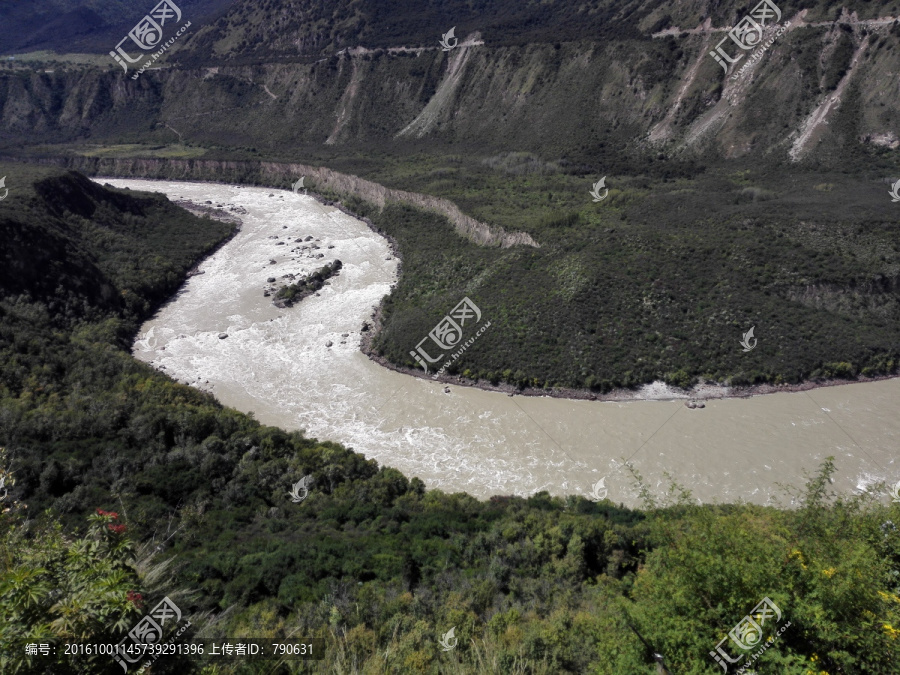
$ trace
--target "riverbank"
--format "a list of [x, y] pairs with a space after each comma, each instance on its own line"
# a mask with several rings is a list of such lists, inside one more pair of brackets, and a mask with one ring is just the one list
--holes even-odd
[[[372, 361], [383, 367], [404, 375], [435, 382], [475, 388], [485, 391], [502, 393], [511, 396], [540, 397], [608, 402], [647, 401], [684, 401], [687, 407], [702, 409], [704, 400], [737, 399], [781, 393], [794, 393], [855, 383], [868, 383], [896, 379], [899, 375], [884, 375], [872, 377], [859, 376], [855, 379], [826, 379], [805, 381], [796, 383], [731, 386], [716, 382], [702, 381], [689, 389], [677, 388], [660, 381], [645, 384], [635, 389], [618, 388], [605, 393], [584, 389], [557, 387], [548, 389], [527, 387], [521, 388], [502, 382], [495, 385], [483, 380], [472, 380], [459, 375], [441, 375], [435, 378], [419, 369], [398, 365], [375, 353], [371, 347], [383, 327], [380, 306], [373, 313], [360, 344], [360, 350]], [[342, 202], [305, 188], [304, 195], [310, 197], [323, 206], [333, 208], [363, 223], [374, 233], [386, 240], [392, 255], [398, 261], [397, 278], [402, 274], [403, 258], [396, 240], [381, 229], [370, 219], [347, 208]], [[226, 204], [215, 205], [209, 199], [204, 203], [175, 199], [175, 203], [198, 215], [206, 215], [241, 226], [242, 220], [233, 212], [247, 214], [242, 207], [231, 205], [232, 214], [225, 210]], [[215, 185], [250, 188], [257, 186], [207, 181]], [[96, 181], [109, 180], [103, 177], [95, 177]], [[189, 275], [198, 273], [193, 269]]]
[[[849, 494], [880, 481], [896, 481], [896, 440], [900, 435], [896, 406], [900, 393], [900, 379], [746, 398], [708, 399], [699, 415], [661, 388], [644, 393], [644, 402], [577, 400], [546, 395], [511, 396], [498, 392], [399, 372], [375, 362], [362, 352], [382, 301], [396, 284], [399, 262], [386, 240], [364, 223], [323, 202], [287, 191], [206, 184], [115, 180], [115, 185], [166, 192], [170, 197], [237, 205], [248, 210], [240, 233], [201, 265], [202, 274], [189, 278], [177, 296], [141, 327], [133, 348], [134, 356], [180, 381], [211, 392], [222, 404], [252, 414], [262, 423], [334, 441], [435, 488], [484, 498], [496, 495], [530, 495], [543, 490], [555, 495], [589, 494], [602, 478], [612, 501], [629, 505], [641, 504], [632, 469], [640, 473], [646, 485], [662, 491], [675, 479], [702, 502], [777, 504], [785, 502], [780, 483], [799, 483], [829, 455], [837, 457], [834, 489]], [[268, 277], [307, 272], [320, 264], [278, 245], [274, 236], [295, 238], [299, 235], [320, 237], [325, 251], [344, 262], [341, 275], [292, 309], [279, 310], [260, 291]]]
[[[523, 389], [507, 383], [492, 384], [483, 380], [474, 380], [458, 375], [440, 375], [435, 378], [419, 369], [399, 365], [375, 353], [372, 346], [383, 326], [380, 304], [368, 323], [372, 328], [366, 332], [360, 346], [361, 350], [369, 359], [383, 367], [408, 376], [441, 383], [468, 387], [515, 396], [540, 397], [608, 402], [647, 401], [684, 401], [686, 406], [692, 409], [702, 409], [704, 401], [722, 399], [738, 399], [780, 393], [794, 393], [855, 383], [869, 383], [899, 378], [900, 375], [883, 375], [872, 377], [859, 376], [855, 379], [818, 379], [797, 383], [745, 385], [733, 386], [717, 382], [702, 381], [689, 389], [681, 389], [660, 381], [645, 384], [635, 389], [618, 388], [605, 393], [584, 389], [559, 387], [548, 389], [527, 387]], [[387, 240], [394, 256], [399, 260], [398, 277], [402, 272], [403, 258], [396, 241], [367, 218], [350, 210], [339, 201], [334, 201], [314, 192], [308, 194], [324, 205], [336, 208], [347, 215], [365, 223], [372, 231]]]
[[[740, 399], [779, 393], [793, 393], [857, 383], [868, 383], [897, 379], [898, 376], [860, 377], [854, 380], [842, 380], [834, 379], [777, 385], [765, 384], [746, 386], [729, 386], [714, 382], [702, 382], [688, 390], [673, 387], [661, 381], [646, 384], [636, 389], [615, 389], [607, 393], [600, 393], [589, 390], [568, 388], [519, 388], [506, 383], [494, 385], [489, 382], [472, 380], [458, 375], [443, 375], [433, 377], [417, 368], [411, 368], [394, 364], [373, 351], [372, 344], [377, 336], [377, 331], [372, 331], [361, 345], [362, 352], [374, 362], [383, 367], [408, 376], [430, 381], [468, 387], [515, 396], [540, 397], [607, 402], [650, 401], [683, 401], [687, 403], [724, 399]], [[380, 311], [373, 314], [373, 324], [381, 328]]]

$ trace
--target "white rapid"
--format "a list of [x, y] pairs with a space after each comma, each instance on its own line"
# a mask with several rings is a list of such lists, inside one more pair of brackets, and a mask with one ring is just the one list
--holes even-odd
[[[590, 496], [593, 486], [605, 478], [597, 493], [628, 505], [638, 505], [637, 487], [623, 464], [628, 459], [657, 495], [668, 485], [667, 473], [701, 501], [789, 502], [776, 483], [799, 485], [828, 455], [835, 455], [838, 471], [833, 488], [849, 493], [882, 479], [892, 484], [900, 478], [900, 379], [746, 398], [707, 401], [705, 409], [689, 410], [682, 400], [599, 402], [515, 396], [450, 385], [403, 375], [377, 365], [359, 351], [360, 328], [396, 279], [397, 263], [384, 239], [359, 221], [308, 197], [286, 191], [212, 184], [98, 178], [118, 187], [161, 192], [174, 199], [244, 207], [242, 232], [200, 265], [203, 274], [190, 278], [178, 296], [142, 327], [133, 354], [177, 379], [212, 392], [222, 403], [254, 414], [259, 421], [338, 442], [444, 491], [465, 491], [479, 497], [501, 494], [527, 495], [539, 491]], [[267, 278], [308, 272], [338, 257], [344, 268], [321, 292], [288, 309], [277, 309], [263, 293]], [[311, 235], [324, 258], [311, 258], [294, 240]]]

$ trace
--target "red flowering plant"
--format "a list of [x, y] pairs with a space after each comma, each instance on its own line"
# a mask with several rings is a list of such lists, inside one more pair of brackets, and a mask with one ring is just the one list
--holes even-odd
[[105, 511], [99, 508], [97, 510], [97, 515], [105, 519], [107, 523], [107, 529], [116, 534], [122, 534], [127, 528], [125, 524], [120, 524], [111, 522], [118, 520], [118, 513], [111, 511]]
[[119, 514], [114, 511], [106, 511], [100, 508], [96, 508], [96, 514], [89, 518], [91, 525], [91, 531], [96, 534], [105, 529], [109, 532], [119, 536], [127, 530], [126, 524], [116, 522], [119, 518]]
[[98, 508], [88, 518], [90, 525], [86, 541], [92, 541], [97, 550], [107, 550], [106, 565], [110, 572], [122, 575], [122, 582], [128, 581], [128, 585], [121, 589], [117, 606], [121, 612], [119, 620], [121, 627], [126, 625], [134, 615], [140, 612], [144, 604], [144, 597], [134, 589], [139, 578], [134, 576], [134, 544], [126, 533], [128, 529], [126, 524], [119, 522], [121, 516], [116, 512]]
[[144, 602], [142, 594], [138, 593], [134, 591], [128, 591], [126, 595], [126, 599], [133, 604], [135, 608], [140, 609], [144, 607]]

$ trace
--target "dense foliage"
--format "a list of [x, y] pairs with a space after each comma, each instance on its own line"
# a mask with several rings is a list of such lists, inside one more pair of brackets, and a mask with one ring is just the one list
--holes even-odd
[[[442, 180], [452, 181], [466, 211], [489, 222], [509, 222], [500, 213], [521, 212], [521, 223], [542, 248], [483, 249], [455, 235], [443, 217], [395, 204], [379, 212], [356, 200], [347, 202], [396, 240], [403, 255], [403, 275], [384, 307], [384, 326], [375, 347], [392, 361], [416, 368], [408, 352], [466, 295], [476, 302], [492, 326], [449, 370], [469, 378], [534, 387], [566, 386], [608, 391], [661, 379], [680, 387], [705, 379], [740, 385], [895, 373], [900, 362], [900, 236], [884, 184], [811, 173], [784, 174], [780, 169], [738, 171], [651, 183], [642, 177], [622, 177], [607, 183], [611, 193], [600, 205], [590, 202], [587, 180], [571, 176], [546, 178], [541, 193], [528, 188], [538, 180], [528, 175], [499, 179], [453, 171]], [[738, 342], [754, 326], [758, 347], [746, 354]]]
[[[7, 512], [0, 516], [2, 562], [0, 566], [0, 643], [5, 647], [0, 653], [0, 670], [5, 673], [51, 672], [55, 675], [110, 672], [112, 663], [109, 654], [83, 653], [74, 658], [66, 655], [64, 645], [76, 642], [118, 644], [123, 634], [137, 623], [148, 607], [144, 595], [134, 589], [154, 584], [165, 573], [166, 563], [149, 565], [146, 553], [136, 558], [135, 547], [117, 513], [98, 509], [88, 518], [89, 528], [83, 536], [66, 535], [48, 513], [37, 526]], [[29, 645], [52, 645], [55, 649], [52, 657], [26, 653]], [[172, 658], [166, 662], [165, 673], [191, 667], [184, 659]]]
[[[654, 651], [673, 674], [719, 672], [708, 653], [765, 596], [775, 603], [790, 624], [755, 665], [763, 672], [890, 673], [900, 656], [900, 541], [898, 505], [883, 506], [869, 493], [850, 498], [829, 494], [830, 461], [793, 501], [800, 508], [785, 510], [744, 505], [695, 506], [687, 492], [673, 488], [658, 504], [645, 487], [642, 512], [572, 497], [494, 498], [487, 501], [435, 491], [339, 446], [262, 425], [130, 358], [123, 338], [153, 306], [171, 271], [180, 279], [196, 258], [228, 234], [228, 226], [173, 210], [159, 197], [96, 188], [76, 176], [35, 171], [37, 190], [27, 205], [0, 206], [3, 229], [29, 241], [67, 237], [57, 255], [79, 255], [93, 267], [46, 261], [44, 285], [57, 293], [2, 293], [0, 331], [0, 445], [0, 474], [9, 492], [0, 521], [0, 599], [6, 673], [121, 673], [113, 660], [26, 659], [7, 640], [44, 636], [118, 640], [146, 607], [174, 594], [185, 613], [215, 615], [196, 627], [207, 636], [236, 637], [315, 636], [325, 638], [327, 652], [322, 662], [246, 663], [157, 662], [152, 672], [273, 672], [648, 673], [655, 672]], [[308, 498], [292, 504], [287, 491], [298, 476], [314, 476]], [[38, 245], [16, 249], [25, 264], [44, 255]], [[103, 218], [82, 219], [72, 209], [90, 203]], [[446, 652], [438, 642], [452, 627], [458, 643]], [[128, 288], [136, 300], [114, 302]]]

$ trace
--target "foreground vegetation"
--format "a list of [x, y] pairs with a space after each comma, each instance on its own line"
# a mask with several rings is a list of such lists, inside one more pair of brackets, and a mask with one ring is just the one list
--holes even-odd
[[[646, 488], [641, 511], [569, 497], [494, 498], [488, 501], [424, 490], [424, 485], [335, 444], [264, 426], [131, 358], [128, 343], [140, 321], [171, 293], [198, 257], [229, 235], [230, 226], [173, 209], [161, 197], [99, 188], [76, 175], [30, 168], [34, 189], [0, 205], [0, 225], [4, 233], [0, 341], [0, 475], [8, 489], [0, 524], [0, 671], [14, 673], [120, 673], [112, 659], [26, 658], [21, 641], [83, 638], [117, 642], [163, 595], [173, 599], [192, 622], [192, 634], [213, 637], [322, 637], [328, 649], [322, 662], [246, 662], [158, 661], [151, 672], [266, 673], [343, 672], [458, 673], [653, 673], [658, 652], [671, 674], [719, 672], [708, 653], [766, 596], [791, 624], [754, 665], [760, 672], [889, 673], [900, 656], [900, 537], [896, 504], [885, 507], [870, 493], [848, 498], [829, 493], [830, 461], [794, 499], [792, 511], [746, 505], [694, 506], [688, 492], [674, 488], [657, 502]], [[314, 477], [308, 498], [298, 505], [286, 496], [292, 483], [308, 473]], [[458, 643], [444, 652], [439, 641], [452, 627]]]
[[[765, 625], [756, 645], [771, 644], [754, 666], [759, 672], [822, 673], [893, 673], [900, 654], [900, 534], [888, 516], [896, 518], [898, 506], [882, 507], [869, 495], [837, 500], [826, 491], [832, 468], [828, 462], [790, 511], [748, 506], [695, 507], [685, 492], [672, 504], [631, 512], [577, 498], [494, 499], [487, 503], [428, 491], [392, 472], [354, 480], [331, 492], [325, 487], [292, 513], [272, 514], [276, 501], [260, 501], [253, 524], [232, 520], [218, 497], [208, 513], [229, 520], [229, 530], [195, 524], [181, 536], [198, 535], [203, 541], [177, 544], [159, 557], [182, 568], [177, 577], [160, 580], [159, 566], [145, 551], [135, 556], [129, 531], [114, 524], [120, 514], [98, 511], [85, 535], [65, 535], [50, 523], [54, 513], [29, 522], [16, 510], [0, 515], [0, 564], [2, 667], [8, 673], [120, 673], [110, 660], [27, 657], [20, 648], [28, 642], [80, 639], [116, 643], [163, 594], [192, 609], [192, 635], [264, 638], [322, 637], [327, 648], [322, 661], [208, 663], [202, 659], [160, 659], [152, 672], [255, 673], [654, 673], [654, 654], [661, 654], [667, 673], [718, 673], [708, 654], [764, 597], [776, 605], [782, 617]], [[236, 598], [206, 577], [246, 591]], [[439, 640], [453, 628], [452, 650], [442, 650]], [[212, 606], [218, 616], [197, 615], [203, 606]], [[735, 658], [742, 654], [728, 641], [724, 649]], [[357, 510], [362, 497], [368, 514]]]

